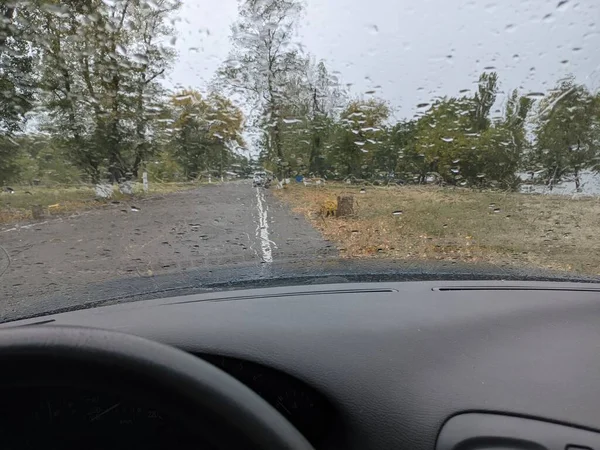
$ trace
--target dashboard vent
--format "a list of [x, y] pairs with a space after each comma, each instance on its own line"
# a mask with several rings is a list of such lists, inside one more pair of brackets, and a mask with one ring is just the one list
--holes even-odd
[[437, 287], [431, 289], [434, 291], [446, 292], [461, 291], [554, 291], [577, 292], [593, 292], [600, 293], [600, 288], [572, 287], [563, 286], [563, 287], [555, 286], [557, 287], [549, 286], [520, 286], [465, 286]]

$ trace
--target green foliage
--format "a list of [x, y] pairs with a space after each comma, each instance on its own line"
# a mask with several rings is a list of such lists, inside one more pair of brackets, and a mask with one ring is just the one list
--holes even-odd
[[[153, 180], [186, 180], [205, 175], [219, 176], [231, 171], [249, 175], [258, 165], [286, 178], [299, 174], [310, 177], [351, 178], [375, 181], [403, 180], [424, 183], [432, 180], [457, 186], [517, 189], [521, 170], [535, 171], [538, 180], [551, 186], [566, 178], [577, 180], [583, 170], [600, 171], [600, 97], [571, 79], [563, 80], [538, 103], [514, 90], [506, 97], [503, 117], [491, 118], [491, 110], [498, 107], [499, 78], [495, 72], [480, 74], [477, 91], [471, 96], [437, 98], [417, 119], [395, 121], [385, 99], [350, 99], [326, 64], [300, 51], [294, 40], [304, 4], [297, 0], [243, 0], [239, 6], [239, 17], [232, 29], [232, 50], [206, 96], [193, 88], [174, 93], [166, 90], [164, 80], [176, 58], [172, 43], [174, 18], [182, 0], [37, 0], [18, 2], [0, 1], [0, 89], [4, 100], [0, 104], [0, 184], [16, 182], [71, 183], [138, 176], [144, 168]], [[244, 132], [252, 132], [258, 162], [244, 156]], [[244, 100], [243, 108], [232, 102], [232, 98]], [[248, 121], [241, 110], [249, 113]]]
[[180, 5], [179, 0], [157, 0], [155, 9], [142, 0], [122, 0], [108, 3], [94, 0], [78, 3], [67, 2], [59, 7], [48, 3], [32, 4], [31, 9], [39, 18], [40, 33], [43, 37], [42, 47], [41, 84], [44, 90], [40, 100], [47, 113], [43, 124], [47, 131], [61, 136], [63, 145], [77, 165], [97, 181], [108, 172], [111, 179], [117, 180], [129, 173], [136, 175], [140, 166], [159, 146], [152, 138], [156, 134], [159, 103], [164, 90], [159, 81], [174, 59], [174, 51], [164, 44], [164, 38], [174, 31], [168, 24], [169, 17]]
[[439, 100], [418, 121], [416, 125], [415, 147], [404, 154], [404, 167], [415, 172], [419, 182], [424, 182], [427, 176], [435, 176], [444, 183], [466, 186], [490, 186], [513, 190], [519, 185], [516, 173], [520, 166], [523, 154], [528, 145], [525, 130], [526, 119], [531, 107], [531, 100], [525, 97], [520, 97], [516, 90], [512, 92], [507, 103], [505, 117], [492, 123], [488, 116], [496, 95], [498, 79], [495, 73], [488, 75], [482, 73], [478, 92], [472, 97], [451, 98]]
[[592, 96], [584, 86], [575, 84], [571, 78], [561, 82], [539, 105], [536, 119], [535, 136], [537, 145], [533, 149], [529, 156], [528, 165], [531, 170], [537, 170], [542, 181], [550, 187], [567, 177], [573, 176], [579, 188], [579, 174], [586, 169], [593, 169], [598, 171], [597, 157], [599, 148], [600, 104], [598, 96]]
[[152, 161], [150, 161], [146, 167], [150, 181], [158, 182], [175, 181], [186, 181], [185, 170], [181, 164], [176, 160], [172, 152], [166, 150], [157, 154]]
[[243, 114], [230, 100], [218, 94], [214, 93], [204, 99], [199, 92], [191, 90], [184, 90], [172, 97], [170, 108], [173, 138], [170, 148], [172, 154], [183, 170], [184, 176], [189, 179], [197, 177], [205, 172], [218, 173], [221, 177], [234, 160], [234, 150], [244, 145], [241, 135], [244, 122]]
[[332, 145], [330, 151], [330, 164], [338, 175], [342, 177], [352, 176], [361, 178], [373, 176], [383, 168], [378, 167], [376, 163], [378, 158], [381, 160], [387, 135], [385, 125], [391, 111], [383, 100], [371, 99], [366, 101], [352, 101], [342, 112], [338, 125], [335, 130]]

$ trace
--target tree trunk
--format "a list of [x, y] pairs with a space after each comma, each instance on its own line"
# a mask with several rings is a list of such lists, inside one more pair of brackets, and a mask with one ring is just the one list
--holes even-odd
[[318, 176], [322, 176], [321, 163], [320, 153], [321, 145], [321, 137], [316, 133], [313, 137], [313, 145], [312, 143], [309, 159], [309, 172]]

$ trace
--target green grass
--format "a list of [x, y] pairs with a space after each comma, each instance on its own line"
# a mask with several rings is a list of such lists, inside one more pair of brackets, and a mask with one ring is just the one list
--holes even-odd
[[[358, 194], [359, 187], [336, 185], [322, 188], [295, 186], [276, 192], [279, 196], [308, 217], [326, 238], [336, 241], [341, 254], [350, 257], [388, 257], [400, 259], [427, 259], [470, 262], [486, 262], [491, 264], [536, 267], [600, 275], [600, 236], [597, 232], [600, 215], [600, 199], [590, 197], [575, 199], [563, 196], [545, 196], [514, 193], [482, 192], [463, 189], [412, 186], [387, 188], [367, 188], [366, 194]], [[322, 204], [343, 192], [355, 193], [356, 216], [352, 218], [323, 218], [318, 213]], [[391, 214], [396, 210], [402, 210], [402, 215], [396, 217]]]

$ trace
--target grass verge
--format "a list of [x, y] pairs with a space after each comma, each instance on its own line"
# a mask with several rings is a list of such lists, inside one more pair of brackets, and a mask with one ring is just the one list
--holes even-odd
[[[341, 255], [349, 258], [364, 257], [377, 257], [464, 262], [484, 262], [502, 266], [533, 267], [600, 275], [600, 235], [597, 231], [600, 218], [600, 199], [591, 197], [574, 198], [563, 196], [537, 195], [513, 193], [481, 192], [463, 189], [412, 186], [383, 188], [368, 187], [362, 195], [359, 187], [343, 185], [329, 185], [325, 187], [290, 185], [286, 189], [274, 191], [277, 196], [291, 205], [294, 210], [305, 215], [325, 238], [337, 243]], [[355, 193], [355, 217], [349, 218], [324, 217], [320, 212], [325, 204], [334, 200], [342, 193]], [[395, 210], [402, 214], [392, 215]]]
[[37, 205], [41, 206], [46, 217], [65, 215], [105, 206], [111, 202], [126, 199], [137, 199], [149, 196], [164, 194], [196, 188], [199, 183], [150, 183], [149, 192], [145, 193], [141, 190], [141, 186], [136, 186], [133, 197], [121, 194], [115, 185], [113, 198], [106, 200], [97, 200], [94, 187], [89, 185], [52, 187], [12, 186], [14, 193], [0, 192], [0, 224], [8, 224], [32, 220], [32, 208]]

